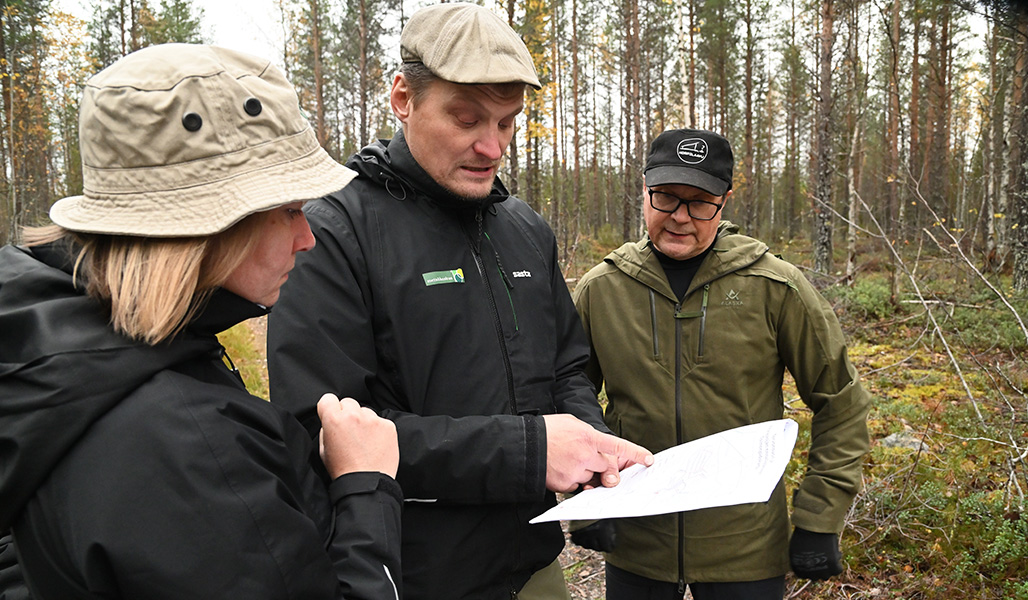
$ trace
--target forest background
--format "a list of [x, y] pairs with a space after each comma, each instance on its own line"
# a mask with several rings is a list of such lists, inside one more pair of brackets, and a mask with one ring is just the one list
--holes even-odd
[[[921, 0], [483, 0], [526, 39], [544, 86], [529, 93], [500, 177], [548, 221], [557, 235], [561, 261], [570, 283], [620, 243], [640, 237], [641, 173], [649, 141], [666, 128], [697, 127], [719, 131], [731, 140], [736, 155], [735, 193], [724, 215], [801, 267], [832, 302], [851, 339], [851, 354], [876, 400], [869, 419], [874, 445], [865, 465], [865, 485], [849, 516], [843, 542], [846, 572], [827, 584], [789, 580], [790, 598], [1028, 598], [1028, 467], [1028, 331], [1022, 318], [1028, 309], [1028, 12], [1001, 1]], [[80, 0], [86, 15], [74, 15], [56, 0], [2, 0], [0, 36], [0, 243], [17, 241], [21, 226], [42, 223], [54, 199], [83, 192], [76, 119], [82, 85], [90, 75], [137, 48], [170, 41], [210, 42], [202, 3], [188, 0]], [[390, 0], [274, 0], [274, 61], [288, 72], [324, 148], [341, 161], [375, 137], [390, 137], [397, 126], [385, 100], [398, 61], [397, 34], [410, 13], [429, 2]], [[602, 567], [597, 556], [570, 546], [562, 559], [577, 599], [602, 597]], [[250, 386], [267, 396], [261, 331], [242, 327], [225, 336], [231, 350], [242, 356]], [[790, 486], [801, 480], [810, 418], [791, 385], [786, 385], [787, 415], [800, 421], [803, 432], [787, 476]]]

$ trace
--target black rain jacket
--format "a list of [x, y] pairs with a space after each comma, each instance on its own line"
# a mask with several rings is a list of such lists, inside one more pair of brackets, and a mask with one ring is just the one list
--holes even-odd
[[108, 324], [108, 312], [73, 283], [67, 249], [58, 244], [29, 249], [7, 246], [0, 250], [0, 529], [12, 528], [19, 559], [35, 599], [161, 598], [398, 598], [389, 571], [399, 573], [399, 486], [389, 477], [375, 473], [356, 473], [337, 478], [328, 488], [310, 438], [289, 413], [247, 393], [238, 375], [228, 368], [215, 333], [265, 310], [224, 290], [216, 292], [201, 315], [171, 341], [153, 347], [119, 336]]
[[429, 177], [413, 158], [401, 133], [368, 146], [346, 164], [360, 175], [343, 190], [304, 207], [317, 241], [315, 249], [300, 256], [269, 323], [269, 362], [272, 401], [292, 410], [315, 433], [315, 398], [325, 391], [352, 397], [396, 422], [400, 446], [399, 482], [404, 491], [403, 540], [404, 589], [407, 599], [509, 598], [533, 573], [556, 559], [565, 543], [558, 523], [529, 525], [527, 521], [555, 504], [555, 496], [545, 489], [546, 439], [542, 414], [570, 413], [607, 433], [594, 391], [583, 370], [589, 356], [588, 343], [558, 265], [556, 241], [547, 223], [524, 202], [509, 195], [497, 179], [491, 196], [479, 203], [455, 198]]

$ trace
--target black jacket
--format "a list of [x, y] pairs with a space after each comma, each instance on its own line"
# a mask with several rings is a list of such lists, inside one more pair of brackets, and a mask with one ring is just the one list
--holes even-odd
[[0, 453], [0, 531], [12, 526], [20, 561], [35, 598], [391, 598], [396, 597], [387, 569], [398, 572], [400, 491], [392, 479], [379, 474], [357, 473], [339, 477], [328, 488], [314, 468], [319, 462], [306, 433], [287, 412], [247, 393], [237, 375], [226, 367], [215, 333], [264, 310], [226, 291], [216, 292], [199, 318], [172, 341], [151, 347], [117, 335], [107, 323], [108, 313], [73, 284], [66, 249], [52, 245], [29, 250], [8, 246], [0, 249]]
[[299, 258], [269, 324], [269, 361], [272, 401], [294, 410], [314, 434], [314, 399], [326, 390], [352, 397], [396, 421], [400, 444], [399, 481], [404, 491], [403, 556], [405, 598], [500, 598], [520, 589], [532, 573], [555, 560], [564, 545], [559, 524], [529, 525], [527, 521], [555, 503], [554, 495], [545, 490], [545, 433], [542, 414], [571, 413], [606, 432], [591, 383], [582, 371], [590, 352], [557, 262], [554, 235], [540, 216], [496, 182], [491, 196], [480, 204], [453, 197], [430, 178], [414, 160], [401, 134], [368, 146], [347, 163], [360, 176], [340, 192], [308, 204], [305, 210], [317, 240], [316, 248]]

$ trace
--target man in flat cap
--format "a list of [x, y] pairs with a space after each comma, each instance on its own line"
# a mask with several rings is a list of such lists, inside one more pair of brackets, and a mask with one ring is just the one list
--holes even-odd
[[272, 401], [288, 406], [315, 435], [318, 427], [314, 402], [325, 390], [351, 396], [396, 422], [401, 460], [397, 478], [404, 491], [402, 560], [405, 598], [567, 598], [568, 594], [557, 558], [565, 542], [558, 524], [529, 525], [528, 520], [555, 504], [555, 492], [575, 490], [581, 484], [616, 485], [619, 467], [653, 460], [646, 450], [609, 435], [584, 368], [590, 351], [558, 264], [555, 237], [542, 218], [504, 188], [496, 173], [522, 110], [525, 86], [541, 87], [529, 54], [519, 35], [490, 10], [468, 3], [429, 6], [413, 15], [401, 34], [402, 66], [393, 83], [389, 101], [403, 128], [391, 139], [370, 144], [346, 163], [359, 175], [346, 189], [307, 205], [306, 211], [318, 245], [298, 261], [270, 320], [269, 355]]
[[682, 599], [687, 585], [696, 600], [782, 600], [789, 565], [799, 578], [823, 579], [842, 571], [838, 538], [847, 512], [861, 484], [862, 459], [869, 446], [866, 418], [870, 400], [848, 358], [843, 333], [832, 309], [796, 267], [772, 255], [764, 243], [740, 234], [737, 226], [721, 219], [722, 210], [732, 193], [733, 156], [728, 140], [710, 131], [683, 129], [664, 132], [653, 141], [644, 172], [643, 212], [647, 233], [641, 240], [624, 244], [582, 277], [573, 294], [593, 351], [586, 373], [596, 386], [605, 384], [608, 402], [604, 419], [616, 433], [655, 452], [728, 429], [783, 418], [782, 382], [785, 368], [794, 376], [800, 398], [814, 412], [806, 476], [793, 497], [792, 539], [783, 480], [767, 502], [698, 510], [666, 515], [573, 524], [572, 541], [606, 552], [606, 600]]

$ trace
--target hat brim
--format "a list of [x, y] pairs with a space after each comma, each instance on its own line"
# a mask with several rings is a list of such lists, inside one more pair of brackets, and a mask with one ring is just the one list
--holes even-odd
[[730, 187], [727, 182], [704, 171], [698, 169], [681, 166], [658, 166], [645, 171], [644, 175], [646, 186], [651, 187], [661, 185], [687, 185], [701, 189], [715, 196], [720, 196], [726, 193]]
[[133, 194], [106, 194], [99, 196], [86, 191], [85, 195], [67, 197], [56, 202], [50, 209], [50, 217], [55, 224], [70, 230], [89, 233], [158, 237], [188, 237], [212, 235], [225, 230], [249, 215], [294, 202], [316, 199], [342, 189], [357, 175], [354, 171], [336, 162], [319, 146], [312, 151], [296, 159], [192, 186]]

